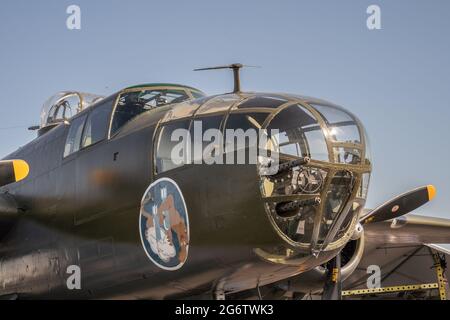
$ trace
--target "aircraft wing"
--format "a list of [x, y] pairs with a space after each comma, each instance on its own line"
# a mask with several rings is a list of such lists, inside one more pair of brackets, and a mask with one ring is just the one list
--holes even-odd
[[[407, 289], [411, 289], [411, 294], [427, 294], [427, 290], [412, 290], [410, 286], [415, 285], [423, 285], [437, 288], [429, 290], [439, 290], [439, 280], [447, 286], [448, 293], [448, 284], [445, 279], [450, 276], [449, 272], [445, 269], [446, 261], [450, 261], [450, 250], [436, 243], [450, 243], [450, 220], [416, 215], [407, 215], [397, 219], [365, 225], [365, 250], [362, 258], [356, 270], [344, 283], [344, 292], [353, 293], [357, 290], [366, 290], [370, 285], [373, 266], [379, 266], [381, 273], [381, 287], [399, 290], [391, 294], [404, 295]], [[442, 262], [443, 277], [439, 278], [437, 273], [438, 261]]]
[[415, 244], [427, 244], [431, 243], [440, 244], [450, 244], [450, 220], [446, 219], [422, 216], [409, 214], [399, 218], [365, 225], [364, 229], [365, 233], [366, 241], [371, 243], [394, 244], [406, 244], [410, 245]]

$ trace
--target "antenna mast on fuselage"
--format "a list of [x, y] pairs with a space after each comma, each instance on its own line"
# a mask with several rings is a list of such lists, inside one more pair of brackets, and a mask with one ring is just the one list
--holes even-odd
[[233, 70], [234, 82], [234, 88], [233, 93], [237, 93], [241, 92], [240, 73], [240, 69], [244, 67], [257, 67], [255, 66], [249, 66], [238, 63], [228, 65], [211, 67], [194, 69], [194, 71], [216, 70], [221, 69], [231, 69]]

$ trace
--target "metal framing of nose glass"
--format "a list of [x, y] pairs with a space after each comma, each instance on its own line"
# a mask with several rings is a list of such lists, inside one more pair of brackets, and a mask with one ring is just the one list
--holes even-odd
[[[358, 218], [359, 214], [365, 203], [365, 201], [361, 199], [357, 199], [353, 198], [353, 200], [347, 202], [340, 215], [334, 220], [332, 225], [327, 235], [322, 244], [315, 248], [312, 248], [313, 251], [320, 252], [324, 250], [335, 237], [340, 229], [343, 223], [352, 210], [351, 209], [354, 204], [358, 204], [358, 208], [352, 213]], [[353, 188], [357, 190], [359, 189]]]
[[[321, 113], [316, 110], [313, 106], [299, 99], [292, 99], [292, 97], [287, 97], [290, 101], [273, 112], [264, 123], [263, 128], [267, 128], [271, 121], [281, 112], [291, 106], [297, 104], [309, 111], [315, 118], [324, 134], [326, 144], [328, 153], [328, 161], [312, 160], [303, 167], [312, 167], [316, 169], [321, 169], [327, 172], [325, 181], [320, 192], [320, 199], [326, 199], [333, 179], [336, 173], [340, 171], [346, 171], [351, 172], [354, 178], [353, 188], [345, 204], [342, 204], [340, 209], [322, 243], [319, 240], [320, 232], [324, 217], [326, 201], [322, 201], [317, 205], [312, 235], [309, 243], [296, 242], [291, 239], [281, 231], [269, 211], [269, 219], [282, 238], [292, 246], [304, 250], [309, 250], [313, 255], [317, 255], [322, 251], [327, 251], [334, 250], [343, 246], [349, 240], [358, 221], [358, 212], [361, 210], [355, 210], [353, 218], [344, 235], [338, 239], [333, 241], [348, 216], [352, 210], [350, 210], [354, 202], [358, 203], [362, 208], [364, 199], [357, 199], [358, 190], [360, 190], [362, 182], [362, 174], [371, 172], [371, 164], [366, 162], [367, 147], [365, 134], [361, 122], [354, 116], [345, 111], [353, 120], [358, 130], [361, 143], [341, 142], [333, 140], [328, 133], [329, 127], [326, 120]], [[338, 163], [336, 157], [335, 148], [346, 148], [357, 149], [361, 155], [360, 164]], [[308, 196], [301, 194], [293, 196], [288, 196], [294, 199], [305, 199], [315, 195]], [[269, 201], [275, 200], [273, 196], [265, 199]], [[329, 106], [333, 109], [337, 106]], [[293, 155], [292, 158], [298, 158]], [[329, 105], [323, 104], [326, 107]]]
[[[336, 173], [341, 170], [346, 170], [352, 173], [355, 179], [352, 192], [345, 205], [340, 210], [322, 244], [318, 242], [319, 235], [325, 209], [326, 202], [322, 201], [316, 215], [313, 234], [311, 241], [310, 249], [313, 254], [326, 250], [333, 250], [345, 244], [352, 235], [354, 227], [356, 226], [358, 219], [357, 213], [353, 218], [351, 223], [345, 234], [342, 238], [332, 242], [345, 219], [350, 212], [350, 209], [356, 199], [358, 191], [361, 187], [363, 173], [371, 172], [371, 164], [366, 164], [366, 139], [362, 124], [356, 117], [346, 112], [353, 120], [358, 130], [361, 142], [360, 144], [334, 141], [330, 137], [328, 123], [321, 113], [316, 110], [311, 104], [303, 104], [316, 118], [325, 135], [325, 140], [329, 154], [329, 162], [327, 166], [329, 170], [326, 183], [321, 193], [321, 198], [325, 199], [333, 178]], [[353, 148], [358, 149], [361, 153], [360, 164], [356, 167], [352, 164], [336, 164], [337, 158], [335, 153], [336, 147]]]

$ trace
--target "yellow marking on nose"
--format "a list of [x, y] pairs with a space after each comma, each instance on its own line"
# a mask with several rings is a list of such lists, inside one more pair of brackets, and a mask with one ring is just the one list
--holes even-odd
[[12, 161], [13, 163], [14, 173], [16, 182], [20, 181], [26, 178], [28, 175], [30, 171], [29, 166], [26, 161], [20, 160], [14, 160]]

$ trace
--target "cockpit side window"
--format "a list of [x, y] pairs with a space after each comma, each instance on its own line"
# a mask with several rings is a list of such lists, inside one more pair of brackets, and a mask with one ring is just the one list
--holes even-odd
[[87, 119], [83, 135], [82, 144], [82, 148], [92, 145], [101, 141], [106, 138], [109, 125], [109, 122], [114, 98], [110, 98], [103, 101], [91, 111]]
[[74, 119], [71, 123], [70, 129], [67, 137], [64, 152], [64, 157], [66, 157], [80, 150], [82, 134], [83, 134], [83, 130], [84, 126], [87, 116], [86, 114], [83, 115]]
[[122, 93], [119, 98], [113, 117], [111, 129], [111, 137], [115, 134], [127, 123], [139, 115], [149, 110], [168, 104], [181, 102], [190, 98], [184, 90], [178, 90], [174, 89], [169, 90], [163, 89], [159, 90], [146, 89], [142, 90]]
[[166, 124], [160, 128], [157, 136], [156, 155], [155, 159], [156, 161], [156, 173], [161, 173], [183, 166], [190, 158], [190, 142], [191, 138], [189, 134], [189, 130], [190, 120], [185, 120]]

